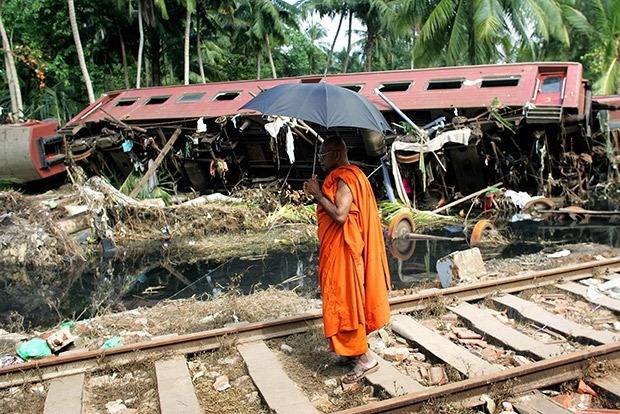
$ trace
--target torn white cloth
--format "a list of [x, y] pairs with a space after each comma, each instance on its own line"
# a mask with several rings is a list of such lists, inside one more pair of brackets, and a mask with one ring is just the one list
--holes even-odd
[[392, 145], [393, 151], [400, 151], [398, 150], [420, 152], [425, 153], [438, 150], [448, 143], [455, 143], [463, 145], [468, 145], [471, 134], [471, 130], [466, 128], [462, 129], [444, 132], [422, 145], [421, 143], [416, 143], [399, 141], [395, 141]]
[[291, 164], [295, 163], [294, 144], [293, 134], [292, 133], [291, 128], [287, 127], [286, 136], [286, 150]]
[[273, 121], [264, 125], [265, 130], [276, 140], [280, 131], [284, 126], [286, 129], [286, 150], [289, 160], [291, 164], [295, 162], [294, 145], [294, 141], [292, 132], [290, 127], [295, 127], [297, 124], [295, 120], [288, 117], [272, 116], [268, 118]]

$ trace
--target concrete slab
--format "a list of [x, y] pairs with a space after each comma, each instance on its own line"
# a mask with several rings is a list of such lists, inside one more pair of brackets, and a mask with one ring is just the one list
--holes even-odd
[[245, 362], [248, 370], [253, 381], [267, 404], [272, 411], [278, 414], [318, 414], [319, 412], [303, 394], [300, 390], [284, 371], [276, 356], [267, 346], [264, 342], [253, 342], [239, 345], [237, 348]]
[[505, 346], [525, 355], [529, 356], [537, 360], [541, 360], [562, 354], [563, 350], [562, 346], [558, 344], [546, 344], [531, 337], [509, 326], [505, 325], [492, 315], [480, 309], [476, 306], [468, 303], [463, 303], [448, 308], [462, 319], [466, 321], [474, 331], [485, 335], [485, 339], [491, 338]]
[[373, 352], [374, 357], [379, 363], [380, 369], [374, 373], [367, 375], [366, 378], [371, 384], [382, 387], [387, 393], [394, 397], [411, 393], [423, 390], [427, 388], [409, 376], [403, 374], [398, 370], [389, 362], [385, 360]]
[[77, 374], [52, 380], [47, 394], [43, 414], [81, 414], [82, 410], [82, 402], [85, 374]]
[[464, 375], [470, 378], [501, 371], [499, 368], [474, 355], [470, 352], [417, 322], [410, 317], [403, 315], [396, 315], [392, 317], [391, 324], [392, 330], [399, 335], [412, 342], [456, 369]]
[[610, 343], [620, 340], [620, 335], [612, 332], [600, 330], [596, 330], [588, 326], [583, 325], [551, 313], [535, 303], [525, 300], [513, 295], [507, 294], [500, 297], [494, 297], [493, 301], [502, 307], [510, 310], [516, 313], [525, 319], [536, 322], [538, 325], [547, 327], [566, 336], [587, 344], [593, 344], [598, 345]]
[[558, 285], [557, 287], [565, 291], [567, 291], [582, 297], [592, 303], [602, 306], [615, 312], [620, 312], [620, 300], [614, 299], [607, 296], [602, 295], [595, 298], [588, 296], [588, 287], [577, 283], [571, 282]]
[[177, 357], [169, 360], [158, 361], [155, 365], [161, 413], [164, 414], [201, 414], [202, 411], [196, 395], [185, 357]]

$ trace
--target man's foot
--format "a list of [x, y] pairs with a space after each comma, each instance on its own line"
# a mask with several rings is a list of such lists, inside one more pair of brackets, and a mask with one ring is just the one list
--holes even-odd
[[352, 356], [336, 355], [335, 361], [335, 365], [340, 366], [348, 366], [354, 364], [358, 361], [359, 357], [360, 356]]
[[356, 382], [363, 378], [367, 375], [377, 371], [379, 368], [379, 364], [369, 352], [366, 353], [357, 358], [354, 368], [341, 378], [342, 382], [346, 384], [351, 384]]

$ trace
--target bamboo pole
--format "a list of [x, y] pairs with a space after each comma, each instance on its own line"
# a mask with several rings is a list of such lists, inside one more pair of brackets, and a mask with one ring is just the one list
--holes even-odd
[[478, 191], [474, 193], [468, 195], [451, 203], [450, 203], [432, 211], [432, 213], [437, 213], [445, 210], [455, 205], [457, 205], [464, 202], [468, 200], [476, 197], [492, 189], [500, 186], [504, 183], [500, 182], [499, 182], [495, 184], [484, 189]]
[[172, 147], [177, 138], [180, 136], [181, 130], [180, 128], [177, 128], [155, 160], [141, 179], [138, 184], [130, 194], [130, 197], [133, 198], [139, 193], [141, 189], [147, 182], [156, 170]]

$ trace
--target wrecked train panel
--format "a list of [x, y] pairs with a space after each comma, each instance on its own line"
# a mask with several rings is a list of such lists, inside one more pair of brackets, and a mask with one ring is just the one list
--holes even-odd
[[[296, 161], [292, 164], [286, 152], [286, 138], [283, 132], [272, 138], [263, 127], [269, 120], [255, 112], [239, 112], [239, 108], [263, 90], [282, 83], [325, 81], [354, 90], [370, 100], [396, 128], [396, 133], [385, 137], [352, 128], [327, 129], [310, 124], [319, 135], [339, 134], [349, 146], [351, 160], [371, 172], [384, 163], [392, 173], [391, 184], [407, 203], [436, 186], [448, 198], [458, 193], [468, 194], [501, 180], [508, 188], [546, 195], [566, 195], [568, 191], [583, 193], [589, 187], [582, 181], [583, 175], [607, 160], [595, 160], [597, 143], [591, 133], [599, 127], [591, 113], [590, 93], [580, 64], [559, 62], [474, 66], [333, 75], [251, 81], [222, 82], [200, 85], [176, 86], [109, 92], [76, 116], [64, 127], [75, 159], [91, 173], [117, 177], [121, 180], [136, 169], [140, 175], [159, 154], [175, 131], [180, 128], [180, 136], [162, 162], [159, 175], [167, 175], [173, 189], [203, 192], [226, 191], [237, 185], [249, 185], [283, 178], [295, 188], [310, 176], [314, 166], [314, 134], [298, 125], [292, 127]], [[467, 143], [448, 143], [432, 151], [395, 149], [394, 141], [419, 142], [443, 137], [444, 132], [470, 130]], [[425, 130], [422, 136], [410, 133], [403, 116]], [[420, 155], [426, 160], [421, 170]], [[376, 90], [389, 99], [389, 104]]]

